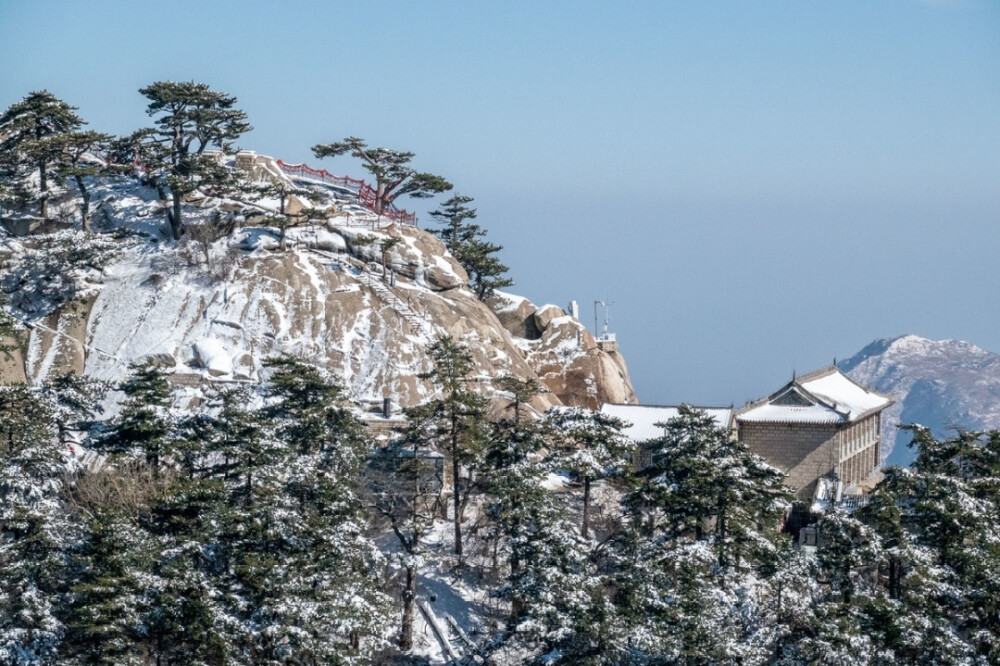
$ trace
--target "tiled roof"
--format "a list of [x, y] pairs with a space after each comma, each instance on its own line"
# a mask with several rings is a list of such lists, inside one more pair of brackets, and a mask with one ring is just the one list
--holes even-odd
[[754, 404], [737, 414], [737, 422], [761, 423], [765, 422], [784, 423], [850, 423], [870, 412], [883, 409], [892, 403], [891, 399], [859, 386], [835, 367], [831, 367], [794, 380], [774, 393], [766, 399]]
[[[613, 416], [631, 424], [624, 432], [633, 442], [639, 443], [663, 437], [664, 428], [656, 426], [657, 423], [664, 423], [679, 415], [678, 406], [664, 406], [629, 404], [614, 404], [608, 403], [601, 406], [602, 413]], [[703, 408], [695, 407], [703, 410], [716, 421], [718, 427], [728, 429], [732, 412], [732, 408]]]

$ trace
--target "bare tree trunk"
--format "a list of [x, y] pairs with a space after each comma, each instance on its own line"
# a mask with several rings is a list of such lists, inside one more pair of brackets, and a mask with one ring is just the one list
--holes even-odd
[[453, 441], [452, 452], [453, 482], [454, 522], [454, 552], [458, 556], [460, 561], [463, 554], [463, 550], [461, 526], [461, 513], [460, 509], [459, 480], [460, 465], [456, 455], [457, 451], [457, 446]]
[[416, 588], [416, 572], [414, 566], [406, 566], [406, 583], [402, 594], [403, 604], [403, 608], [402, 623], [400, 635], [400, 649], [404, 651], [411, 650], [413, 643], [413, 630]]
[[588, 537], [589, 525], [589, 505], [591, 485], [591, 478], [585, 475], [584, 480], [583, 507], [582, 523], [581, 530], [581, 534], [584, 538]]
[[180, 239], [182, 230], [181, 215], [181, 197], [179, 193], [172, 191], [172, 197], [173, 205], [171, 214], [169, 216], [172, 236], [175, 241]]
[[79, 190], [80, 190], [83, 202], [81, 209], [82, 218], [81, 227], [82, 231], [86, 232], [90, 232], [90, 204], [91, 196], [85, 185], [83, 178], [79, 175], [75, 175], [75, 179]]
[[48, 221], [48, 194], [47, 171], [46, 165], [44, 161], [39, 162], [40, 188], [40, 199], [41, 203], [40, 214], [44, 221]]

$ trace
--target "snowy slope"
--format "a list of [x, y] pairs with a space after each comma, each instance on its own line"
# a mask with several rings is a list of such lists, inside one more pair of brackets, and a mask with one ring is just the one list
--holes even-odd
[[839, 365], [852, 379], [879, 392], [893, 397], [896, 403], [886, 410], [886, 426], [883, 438], [883, 456], [887, 457], [887, 464], [908, 464], [912, 459], [905, 433], [898, 436], [894, 425], [917, 423], [930, 427], [937, 436], [946, 436], [957, 427], [967, 429], [1000, 428], [1000, 354], [993, 353], [966, 342], [955, 340], [933, 341], [912, 334], [896, 338], [877, 340]]
[[[17, 317], [31, 326], [22, 355], [1, 369], [6, 379], [36, 382], [57, 372], [72, 370], [110, 381], [121, 380], [130, 364], [152, 358], [169, 371], [176, 384], [259, 380], [265, 358], [285, 352], [328, 368], [344, 382], [349, 396], [359, 405], [373, 407], [388, 397], [396, 407], [416, 405], [431, 396], [433, 386], [417, 376], [431, 368], [427, 348], [440, 335], [449, 335], [466, 344], [473, 354], [480, 386], [489, 393], [491, 378], [510, 373], [523, 378], [540, 376], [523, 345], [465, 285], [468, 276], [435, 236], [414, 226], [394, 225], [362, 209], [343, 192], [320, 184], [300, 183], [326, 198], [318, 205], [328, 216], [308, 226], [288, 229], [283, 240], [279, 229], [261, 226], [261, 214], [277, 212], [278, 201], [259, 198], [250, 202], [199, 196], [184, 207], [186, 224], [230, 222], [232, 232], [206, 245], [186, 236], [176, 243], [168, 239], [162, 205], [153, 189], [128, 179], [95, 185], [95, 236], [68, 229], [56, 237], [3, 238], [0, 249], [8, 258], [1, 273]], [[593, 356], [593, 350], [574, 337], [572, 346], [558, 340], [560, 352], [568, 360]], [[598, 398], [557, 389], [537, 402], [538, 409], [560, 403], [559, 396], [596, 402]], [[66, 248], [89, 248], [96, 237], [104, 243], [86, 253], [88, 265], [65, 270], [81, 254]], [[597, 395], [603, 389], [597, 381], [572, 389]], [[546, 367], [546, 381], [558, 385], [560, 380]], [[629, 382], [623, 372], [607, 381]]]

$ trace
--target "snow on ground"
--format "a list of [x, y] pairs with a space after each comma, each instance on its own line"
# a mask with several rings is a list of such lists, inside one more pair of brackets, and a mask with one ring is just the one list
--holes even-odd
[[[437, 520], [421, 541], [427, 553], [432, 554], [423, 558], [424, 563], [418, 575], [415, 619], [414, 624], [414, 646], [410, 655], [424, 657], [431, 663], [440, 664], [449, 663], [448, 647], [441, 640], [440, 633], [448, 634], [452, 640], [445, 639], [457, 655], [466, 653], [461, 635], [475, 643], [489, 632], [484, 631], [488, 624], [491, 606], [495, 604], [483, 587], [475, 584], [476, 574], [473, 567], [466, 567], [460, 574], [455, 571], [455, 558], [451, 555], [453, 548], [453, 523], [448, 520]], [[381, 548], [391, 559], [401, 551], [394, 535], [386, 535], [378, 540]], [[441, 631], [435, 632], [434, 624]]]
[[[176, 376], [196, 376], [217, 381], [257, 381], [265, 357], [286, 352], [313, 359], [345, 377], [352, 399], [382, 400], [385, 390], [405, 390], [399, 379], [424, 371], [421, 350], [430, 342], [425, 326], [416, 331], [400, 325], [392, 293], [380, 287], [366, 263], [344, 253], [349, 239], [365, 233], [389, 237], [370, 229], [376, 222], [340, 215], [324, 225], [287, 229], [284, 241], [288, 251], [277, 253], [282, 232], [274, 228], [246, 226], [206, 248], [188, 238], [174, 244], [166, 239], [166, 224], [156, 192], [133, 181], [119, 181], [95, 189], [95, 227], [105, 232], [120, 226], [134, 233], [131, 246], [122, 241], [120, 255], [87, 283], [93, 298], [82, 346], [87, 350], [84, 371], [95, 378], [115, 382], [125, 377], [129, 363], [151, 358]], [[29, 381], [45, 377], [58, 361], [57, 345], [47, 342], [53, 336], [67, 341], [67, 317], [61, 317], [56, 331], [35, 322], [49, 337], [31, 334], [28, 347]], [[216, 215], [233, 215], [225, 201], [204, 200], [201, 207], [185, 206], [185, 217], [192, 225]], [[8, 252], [23, 252], [21, 240], [5, 240]], [[277, 208], [278, 201], [260, 200], [256, 208]], [[428, 291], [419, 284], [407, 284], [406, 289]]]

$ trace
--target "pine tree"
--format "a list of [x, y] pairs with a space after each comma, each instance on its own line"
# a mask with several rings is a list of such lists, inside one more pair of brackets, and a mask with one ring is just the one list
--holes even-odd
[[704, 412], [682, 405], [677, 417], [664, 424], [666, 432], [654, 453], [652, 466], [643, 471], [643, 483], [625, 499], [628, 509], [647, 535], [661, 534], [668, 538], [709, 539], [720, 567], [739, 566], [743, 560], [760, 564], [775, 552], [776, 527], [789, 507], [790, 493], [783, 483], [783, 474], [749, 451], [744, 444], [730, 440], [729, 433]]
[[171, 390], [164, 373], [151, 361], [143, 364], [130, 366], [130, 375], [117, 388], [127, 396], [119, 415], [111, 421], [109, 428], [96, 443], [99, 449], [111, 453], [143, 457], [145, 463], [158, 475], [163, 465], [174, 454], [175, 430], [175, 418], [169, 413]]
[[60, 162], [65, 148], [62, 140], [66, 135], [79, 129], [84, 123], [75, 113], [76, 109], [47, 91], [43, 90], [30, 93], [27, 97], [9, 107], [0, 118], [0, 174], [6, 187], [13, 189], [23, 189], [23, 184], [31, 174], [37, 172], [39, 180], [39, 194], [32, 198], [40, 201], [40, 214], [43, 219], [49, 219], [48, 204], [53, 167]]
[[783, 475], [729, 437], [706, 413], [682, 405], [678, 417], [664, 424], [665, 434], [654, 451], [653, 464], [641, 472], [641, 483], [623, 499], [627, 523], [608, 551], [608, 566], [614, 579], [614, 605], [622, 620], [623, 630], [638, 638], [630, 644], [638, 661], [659, 659], [667, 663], [766, 663], [771, 648], [777, 649], [781, 628], [765, 613], [772, 584], [790, 545], [778, 532], [781, 518], [789, 504], [790, 496], [782, 484]]
[[438, 465], [441, 455], [418, 449], [419, 438], [414, 438], [412, 447], [405, 432], [403, 439], [379, 451], [372, 457], [366, 477], [370, 501], [381, 521], [388, 526], [396, 537], [402, 551], [399, 558], [404, 571], [404, 581], [401, 595], [403, 607], [399, 637], [399, 648], [405, 652], [412, 649], [417, 580], [426, 553], [422, 541], [432, 527], [437, 509], [440, 503], [443, 485], [442, 470]]
[[103, 506], [87, 518], [83, 542], [72, 555], [73, 582], [68, 603], [63, 612], [67, 633], [63, 653], [70, 664], [143, 666], [148, 663], [143, 648], [148, 634], [145, 623], [150, 601], [148, 583], [158, 545], [155, 540], [126, 514], [112, 507]]
[[547, 470], [539, 456], [531, 454], [525, 436], [518, 436], [516, 442], [504, 443], [498, 439], [491, 442], [491, 449], [507, 458], [507, 464], [485, 482], [490, 498], [487, 513], [504, 545], [506, 575], [504, 584], [495, 594], [510, 603], [510, 615], [504, 632], [488, 650], [499, 658], [504, 655], [526, 662], [525, 653], [539, 663], [612, 663], [619, 650], [613, 633], [614, 613], [604, 579], [596, 570], [589, 546], [578, 534], [551, 492], [541, 485]]
[[365, 534], [365, 516], [357, 485], [367, 453], [359, 422], [340, 404], [340, 388], [316, 368], [285, 357], [267, 362], [272, 372], [265, 392], [268, 400], [260, 415], [271, 423], [269, 436], [284, 452], [271, 451], [276, 463], [256, 473], [253, 493], [269, 495], [267, 502], [255, 502], [229, 518], [229, 530], [239, 532], [228, 559], [236, 583], [246, 589], [246, 625], [254, 629], [242, 638], [256, 664], [281, 664], [366, 663], [381, 644], [387, 604], [378, 575], [383, 561], [380, 552]]
[[621, 433], [625, 425], [620, 419], [588, 409], [571, 407], [567, 408], [555, 408], [549, 411], [547, 416], [557, 434], [554, 451], [549, 462], [554, 468], [568, 472], [572, 478], [583, 484], [583, 507], [580, 532], [584, 538], [588, 537], [589, 527], [589, 511], [591, 500], [591, 487], [594, 481], [625, 473], [629, 465], [630, 440]]
[[164, 170], [165, 180], [156, 184], [161, 188], [161, 196], [166, 195], [162, 185], [168, 186], [172, 205], [168, 214], [173, 238], [179, 239], [183, 230], [182, 203], [184, 197], [200, 187], [210, 187], [217, 191], [233, 187], [235, 183], [229, 170], [204, 153], [207, 148], [214, 146], [224, 151], [231, 150], [231, 142], [252, 129], [245, 113], [235, 107], [237, 100], [234, 96], [211, 90], [208, 85], [192, 82], [158, 81], [138, 91], [148, 99], [147, 114], [155, 119], [155, 131], [132, 135], [155, 145], [144, 150], [142, 156], [153, 161], [144, 165], [151, 171]]
[[74, 538], [74, 530], [59, 499], [66, 467], [60, 446], [51, 425], [52, 415], [43, 401], [25, 385], [0, 386], [0, 538], [0, 664], [12, 666], [24, 664], [59, 664], [58, 650], [65, 628], [58, 616], [58, 608], [65, 583], [67, 554]]
[[431, 231], [442, 239], [449, 251], [466, 271], [469, 277], [469, 285], [480, 300], [486, 300], [494, 291], [514, 284], [513, 280], [503, 276], [509, 269], [494, 256], [504, 247], [483, 240], [487, 232], [478, 225], [471, 222], [477, 215], [477, 211], [465, 205], [474, 201], [471, 197], [455, 195], [443, 203], [442, 208], [429, 213], [444, 228]]
[[72, 373], [62, 373], [46, 379], [41, 388], [41, 395], [46, 399], [53, 414], [53, 421], [61, 444], [68, 447], [71, 442], [71, 432], [89, 430], [94, 424], [94, 419], [103, 411], [100, 403], [108, 387], [105, 383]]
[[452, 185], [441, 176], [417, 171], [409, 165], [415, 154], [384, 148], [369, 148], [362, 139], [355, 137], [347, 137], [343, 141], [326, 144], [317, 144], [311, 149], [317, 158], [333, 157], [348, 154], [360, 160], [363, 167], [376, 179], [376, 186], [374, 206], [377, 214], [388, 213], [396, 199], [404, 194], [414, 198], [427, 198], [452, 189]]
[[55, 138], [61, 151], [57, 169], [58, 176], [63, 179], [72, 178], [76, 185], [81, 197], [81, 229], [85, 232], [90, 231], [91, 214], [90, 209], [91, 193], [87, 184], [87, 179], [105, 176], [117, 171], [93, 156], [94, 152], [104, 152], [113, 137], [109, 135], [94, 131], [77, 131]]
[[482, 447], [485, 417], [485, 400], [467, 387], [474, 366], [472, 356], [468, 349], [448, 336], [442, 336], [429, 346], [428, 352], [434, 367], [428, 372], [417, 375], [422, 379], [432, 379], [443, 396], [407, 411], [407, 417], [419, 426], [420, 435], [416, 435], [423, 446], [444, 452], [451, 464], [454, 537], [454, 551], [461, 561], [463, 554], [462, 524], [464, 511], [471, 488], [471, 480], [462, 476], [463, 469], [472, 470]]

